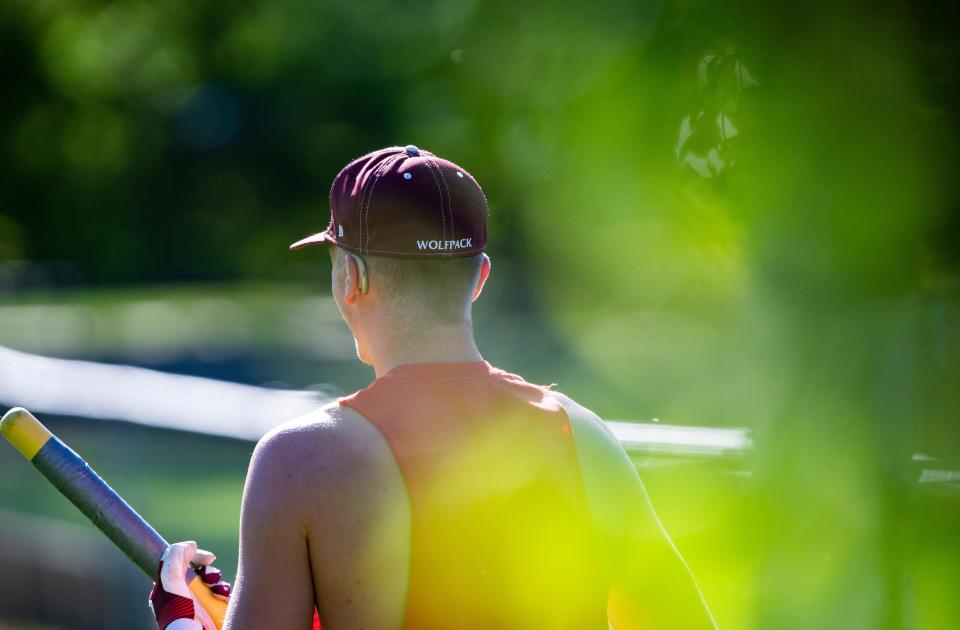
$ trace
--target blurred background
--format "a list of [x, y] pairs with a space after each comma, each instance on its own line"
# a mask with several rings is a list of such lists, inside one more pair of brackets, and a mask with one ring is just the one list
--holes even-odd
[[[567, 2], [272, 0], [193, 2], [6, 0], [0, 6], [0, 369], [0, 409], [30, 406], [170, 540], [194, 539], [217, 552], [226, 576], [235, 574], [239, 499], [253, 441], [271, 427], [371, 381], [329, 296], [329, 264], [325, 250], [289, 253], [287, 244], [328, 224], [327, 189], [342, 164], [376, 147], [413, 143], [463, 164], [483, 184], [490, 203], [492, 278], [474, 315], [481, 348], [491, 363], [564, 390], [618, 425], [662, 517], [697, 576], [721, 628], [956, 628], [960, 612], [960, 191], [957, 178], [959, 104], [957, 30], [947, 1], [761, 3], [693, 0]], [[0, 628], [155, 628], [145, 604], [149, 583], [8, 445], [0, 445]]]

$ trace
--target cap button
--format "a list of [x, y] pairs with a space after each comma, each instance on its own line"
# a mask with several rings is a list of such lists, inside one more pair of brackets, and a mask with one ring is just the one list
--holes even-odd
[[409, 156], [419, 156], [420, 152], [417, 146], [410, 144], [412, 145], [406, 145], [404, 148], [405, 153]]

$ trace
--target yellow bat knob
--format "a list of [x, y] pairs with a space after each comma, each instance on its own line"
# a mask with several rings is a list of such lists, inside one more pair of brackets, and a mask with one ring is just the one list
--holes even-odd
[[25, 408], [16, 407], [9, 410], [0, 421], [0, 430], [5, 438], [28, 460], [32, 460], [37, 453], [46, 443], [53, 434]]

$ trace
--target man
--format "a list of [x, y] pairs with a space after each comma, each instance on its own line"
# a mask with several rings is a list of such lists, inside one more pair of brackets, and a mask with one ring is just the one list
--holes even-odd
[[[315, 608], [325, 630], [399, 628], [709, 628], [715, 626], [689, 571], [660, 525], [629, 457], [597, 416], [562, 394], [494, 368], [484, 361], [474, 341], [470, 311], [492, 269], [486, 253], [488, 204], [478, 184], [465, 169], [411, 145], [378, 150], [351, 162], [337, 175], [330, 192], [331, 221], [326, 230], [291, 245], [292, 249], [325, 242], [331, 251], [333, 296], [353, 335], [360, 360], [374, 367], [376, 379], [369, 387], [271, 432], [259, 442], [252, 457], [243, 498], [238, 576], [224, 624], [228, 629], [309, 629]], [[212, 626], [180, 578], [190, 562], [202, 572], [211, 559], [183, 542], [168, 549], [152, 598], [162, 630]], [[207, 582], [217, 583], [219, 575], [211, 569]]]

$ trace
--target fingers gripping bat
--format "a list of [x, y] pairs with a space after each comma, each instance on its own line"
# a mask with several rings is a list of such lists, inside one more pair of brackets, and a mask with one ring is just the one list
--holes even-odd
[[[0, 424], [3, 436], [103, 533], [151, 579], [156, 579], [156, 572], [161, 556], [168, 545], [167, 541], [158, 533], [101, 478], [80, 456], [54, 435], [28, 411], [22, 408], [13, 408], [4, 415]], [[222, 627], [227, 605], [225, 601], [216, 598], [192, 569], [188, 569], [186, 581], [194, 595], [216, 624], [218, 629]]]

